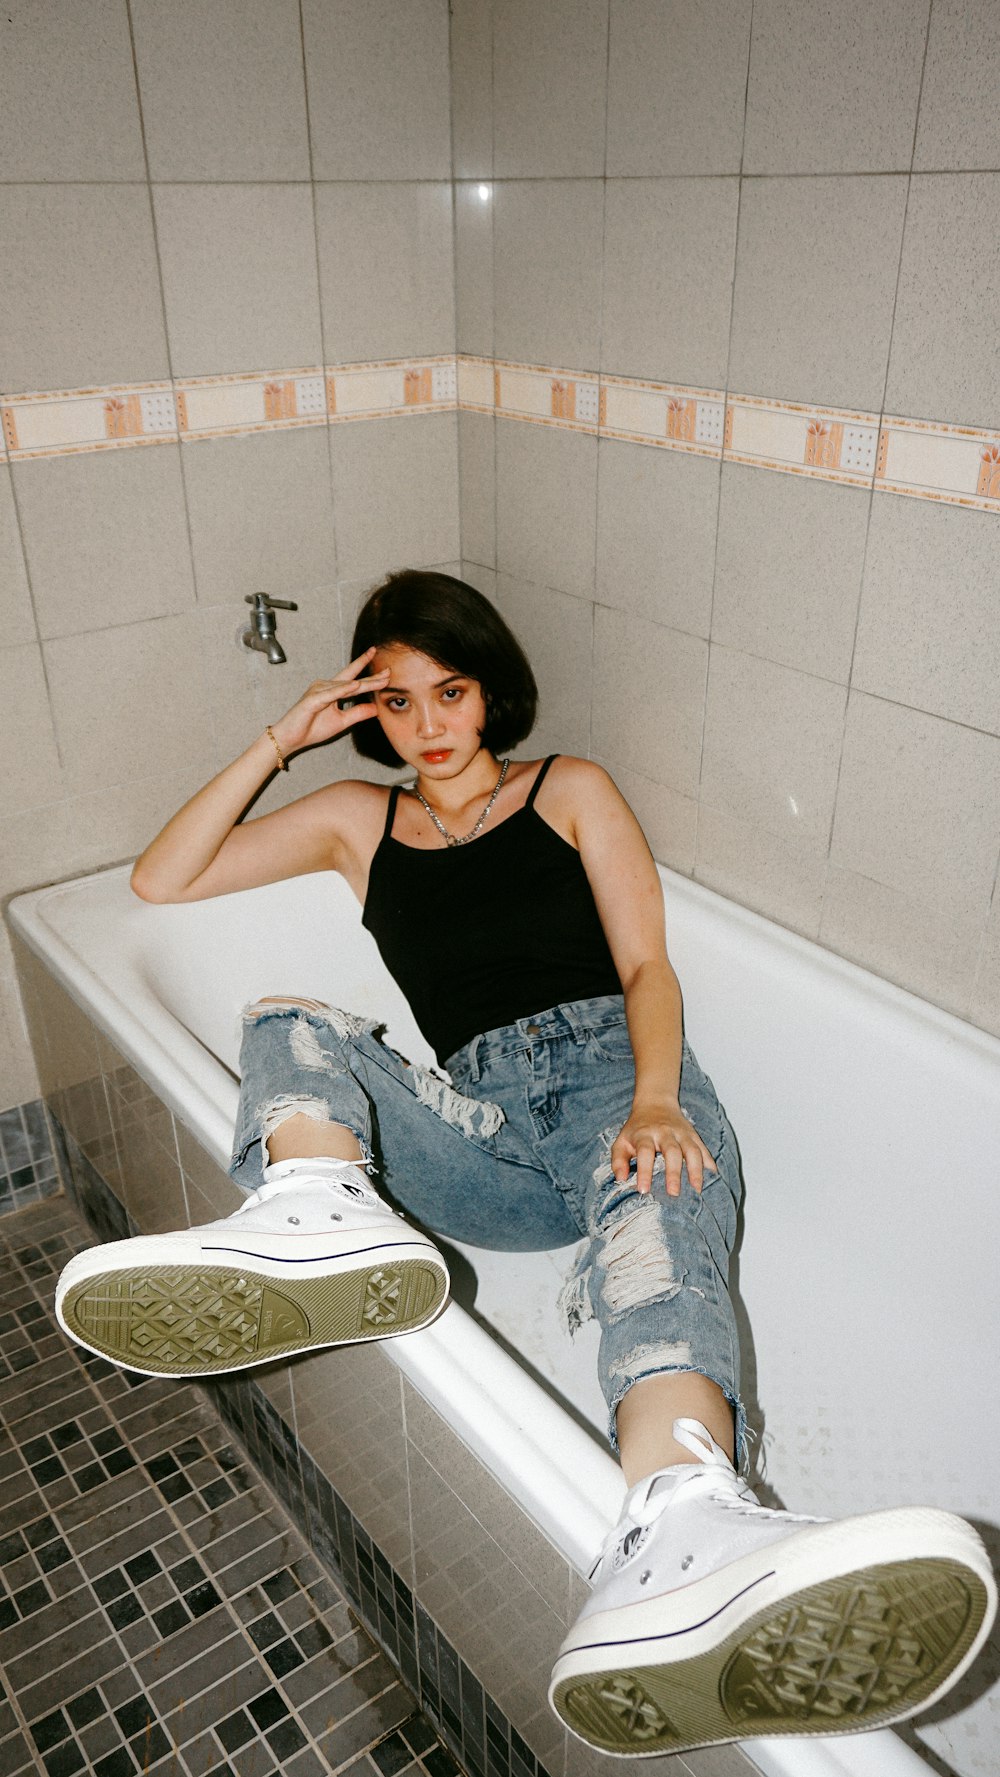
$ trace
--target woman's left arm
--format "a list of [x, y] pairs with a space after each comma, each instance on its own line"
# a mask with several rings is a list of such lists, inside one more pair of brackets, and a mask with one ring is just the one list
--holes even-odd
[[604, 769], [585, 760], [567, 760], [560, 776], [573, 831], [623, 989], [629, 1034], [635, 1062], [635, 1083], [632, 1109], [610, 1152], [614, 1176], [623, 1181], [635, 1160], [637, 1190], [649, 1192], [656, 1154], [663, 1154], [667, 1195], [680, 1195], [682, 1165], [686, 1163], [691, 1186], [700, 1192], [705, 1170], [716, 1171], [714, 1160], [678, 1103], [682, 1045], [682, 1004], [680, 986], [667, 954], [662, 887], [651, 853], [635, 816]]

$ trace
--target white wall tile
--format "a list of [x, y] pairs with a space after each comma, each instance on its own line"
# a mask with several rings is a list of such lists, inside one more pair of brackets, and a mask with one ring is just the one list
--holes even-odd
[[62, 773], [50, 708], [41, 653], [38, 644], [28, 644], [0, 651], [0, 755], [12, 764], [0, 779], [0, 814], [9, 815], [56, 800], [62, 791]]
[[316, 185], [316, 217], [326, 363], [449, 354], [455, 349], [452, 195], [448, 183], [344, 183]]
[[597, 606], [595, 615], [592, 738], [592, 751], [613, 773], [621, 767], [691, 798], [697, 797], [709, 646], [703, 641], [626, 613]]
[[831, 865], [885, 885], [919, 906], [935, 908], [956, 921], [982, 926], [989, 905], [1000, 847], [1000, 739], [858, 692], [851, 692], [831, 849]]
[[107, 773], [111, 781], [95, 781], [94, 787], [47, 802], [41, 814], [37, 806], [6, 817], [0, 824], [0, 891], [8, 895], [132, 859], [199, 786], [190, 769], [139, 777], [129, 774], [127, 761]]
[[633, 612], [674, 628], [707, 638], [711, 613], [720, 466], [717, 460], [615, 440], [600, 440], [598, 457], [597, 596], [601, 603]]
[[727, 463], [723, 467], [712, 625], [713, 641], [846, 685], [849, 678], [860, 594], [870, 496], [863, 490]]
[[494, 601], [526, 651], [539, 687], [539, 707], [536, 728], [520, 750], [523, 755], [535, 757], [557, 751], [586, 756], [590, 745], [590, 693], [593, 638], [593, 606], [588, 602], [543, 586], [532, 585], [500, 573], [497, 577]]
[[818, 937], [827, 870], [826, 858], [818, 855], [810, 842], [793, 831], [777, 832], [739, 814], [704, 805], [699, 808], [697, 831], [697, 855], [694, 867], [695, 878], [716, 891], [809, 938]]
[[995, 347], [1000, 320], [1000, 281], [996, 276], [996, 242], [1000, 219], [1000, 173], [913, 176], [908, 203], [885, 401], [889, 413], [991, 427], [996, 425], [1000, 406], [1000, 364]]
[[308, 184], [189, 185], [161, 184], [153, 190], [173, 372], [179, 376], [215, 375], [228, 371], [286, 369], [313, 366], [323, 363], [312, 194]]
[[870, 411], [881, 410], [907, 188], [906, 177], [762, 178], [742, 183], [729, 386], [735, 392]]
[[38, 638], [30, 594], [11, 482], [11, 470], [3, 464], [0, 468], [0, 648], [14, 647], [36, 642]]
[[728, 356], [739, 187], [736, 179], [608, 180], [600, 368], [611, 373], [711, 388], [724, 388]]
[[982, 925], [982, 918], [958, 908], [946, 910], [937, 896], [924, 900], [917, 886], [909, 892], [865, 874], [832, 867], [827, 880], [819, 940], [841, 955], [962, 1017], [968, 1013]]
[[457, 179], [491, 179], [493, 174], [493, 75], [492, 66], [493, 0], [450, 0], [450, 43], [453, 176]]
[[171, 616], [48, 642], [44, 649], [54, 718], [65, 763], [65, 780], [68, 791], [80, 794], [103, 782], [191, 771], [192, 790], [215, 770], [209, 689], [212, 669], [192, 647], [192, 620], [185, 616]]
[[752, 0], [703, 0], [695, 7], [682, 0], [611, 0], [608, 90], [607, 174], [630, 176], [739, 173], [741, 163]]
[[169, 371], [148, 192], [145, 186], [130, 184], [0, 185], [0, 308], [5, 320], [0, 348], [0, 385], [6, 393], [162, 379]]
[[3, 56], [0, 60], [0, 162], [5, 180], [48, 181], [71, 180], [141, 180], [146, 175], [126, 0], [77, 0], [69, 7], [60, 0], [10, 0], [4, 16]]
[[132, 16], [150, 174], [153, 180], [302, 180], [310, 177], [301, 35], [297, 0], [216, 0], [208, 8], [198, 0], [132, 0]]
[[496, 424], [497, 567], [513, 576], [586, 597], [593, 596], [596, 504], [597, 438], [593, 436], [498, 418]]
[[46, 638], [76, 634], [184, 610], [195, 602], [178, 444], [152, 446], [17, 462], [13, 472], [22, 518], [25, 552], [31, 575], [40, 634]]
[[532, 0], [493, 0], [494, 167], [497, 178], [602, 176], [605, 162], [605, 117], [609, 0], [550, 0], [541, 8]]
[[496, 466], [495, 421], [493, 416], [475, 413], [458, 413], [460, 519], [462, 558], [490, 568], [496, 562]]
[[907, 170], [910, 166], [930, 0], [887, 0], [874, 7], [869, 0], [842, 0], [833, 8], [821, 0], [755, 0], [748, 87], [744, 171], [750, 173], [847, 173]]
[[314, 178], [321, 180], [440, 179], [450, 176], [448, 0], [411, 0], [402, 8], [388, 0], [339, 0], [335, 7], [323, 0], [304, 0], [302, 11], [305, 46]]
[[492, 357], [494, 350], [494, 314], [493, 205], [492, 186], [479, 182], [460, 182], [454, 187], [456, 345], [459, 353]]
[[332, 426], [330, 436], [339, 576], [363, 580], [402, 566], [421, 566], [459, 558], [456, 415], [448, 413], [409, 419], [393, 419]]
[[827, 855], [843, 733], [846, 690], [835, 684], [712, 643], [700, 792], [702, 805], [753, 823], [790, 840], [819, 859]]
[[603, 180], [511, 181], [495, 185], [495, 350], [499, 358], [567, 369], [594, 370], [599, 360], [601, 242], [604, 200]]
[[249, 592], [268, 592], [281, 599], [307, 596], [312, 588], [334, 585], [336, 578], [330, 463], [325, 426], [308, 426], [294, 432], [256, 433], [244, 438], [212, 438], [184, 449], [183, 462], [198, 599], [206, 604], [224, 603], [231, 608], [234, 627], [241, 613], [250, 620], [242, 599]]
[[886, 497], [873, 502], [852, 683], [856, 688], [1000, 735], [1000, 637], [995, 580], [997, 552], [996, 522], [992, 514], [969, 513], [957, 507]]
[[1000, 161], [1000, 113], [996, 100], [1000, 79], [1000, 11], [993, 0], [933, 0], [913, 163], [915, 171], [996, 168]]

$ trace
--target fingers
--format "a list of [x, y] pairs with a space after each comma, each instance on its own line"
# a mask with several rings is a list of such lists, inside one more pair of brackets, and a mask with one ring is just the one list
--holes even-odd
[[632, 1181], [639, 1194], [647, 1194], [651, 1191], [657, 1155], [663, 1156], [665, 1193], [673, 1198], [679, 1196], [682, 1188], [682, 1175], [685, 1165], [692, 1189], [700, 1194], [703, 1188], [706, 1169], [714, 1175], [718, 1170], [710, 1152], [693, 1129], [679, 1137], [669, 1130], [634, 1131], [634, 1140], [625, 1127], [613, 1145], [610, 1158], [613, 1175], [620, 1184], [629, 1180], [633, 1160], [635, 1167]]

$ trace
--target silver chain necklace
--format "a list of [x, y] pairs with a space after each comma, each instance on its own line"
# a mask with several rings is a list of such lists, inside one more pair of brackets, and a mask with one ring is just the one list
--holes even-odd
[[472, 829], [463, 836], [457, 836], [448, 832], [435, 812], [414, 783], [408, 787], [416, 797], [449, 847], [455, 847], [464, 845], [475, 839], [484, 825], [490, 813], [508, 772], [510, 761], [506, 758], [502, 763], [498, 780], [486, 805]]

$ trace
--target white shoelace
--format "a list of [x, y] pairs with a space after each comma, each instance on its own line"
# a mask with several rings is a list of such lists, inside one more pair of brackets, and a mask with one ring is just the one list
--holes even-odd
[[[606, 1538], [599, 1560], [589, 1577], [594, 1578], [599, 1568], [612, 1558], [617, 1548], [636, 1525], [646, 1528], [656, 1522], [680, 1487], [697, 1487], [704, 1497], [728, 1511], [755, 1518], [779, 1519], [787, 1523], [816, 1523], [817, 1519], [762, 1506], [746, 1481], [737, 1474], [725, 1452], [700, 1423], [689, 1419], [677, 1419], [673, 1426], [673, 1437], [697, 1458], [696, 1464], [673, 1466], [650, 1478], [645, 1498], [633, 1506], [626, 1527], [620, 1520]], [[656, 1487], [656, 1481], [667, 1476], [675, 1477], [674, 1487]]]

